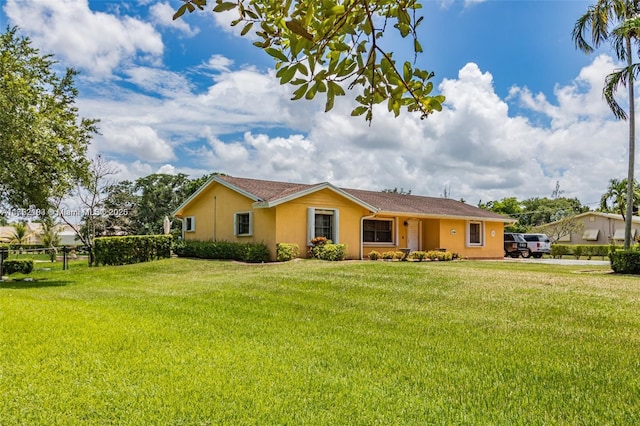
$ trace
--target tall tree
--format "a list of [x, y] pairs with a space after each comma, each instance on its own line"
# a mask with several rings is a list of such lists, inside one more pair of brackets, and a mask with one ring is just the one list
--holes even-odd
[[[381, 39], [389, 27], [393, 26], [403, 38], [410, 37], [414, 54], [414, 62], [423, 49], [417, 37], [417, 29], [424, 18], [416, 13], [422, 6], [418, 0], [286, 0], [257, 0], [235, 1], [216, 0], [213, 12], [237, 11], [237, 19], [232, 21], [231, 26], [244, 25], [240, 35], [247, 35], [255, 25], [255, 35], [260, 39], [253, 44], [262, 49], [276, 60], [276, 74], [281, 83], [296, 86], [293, 99], [312, 99], [320, 92], [326, 94], [326, 112], [333, 108], [335, 97], [345, 95], [343, 85], [351, 89], [358, 87], [362, 90], [356, 99], [359, 105], [352, 112], [353, 116], [365, 115], [366, 121], [372, 121], [374, 105], [386, 102], [388, 110], [398, 115], [402, 107], [421, 113], [422, 118], [442, 109], [443, 95], [431, 95], [434, 85], [430, 80], [435, 73], [413, 67], [411, 61], [404, 61], [400, 66], [393, 57], [393, 53], [385, 49]], [[204, 10], [207, 0], [181, 0], [185, 3], [175, 12], [173, 19], [179, 19], [186, 11]]]
[[[632, 57], [633, 51], [632, 44], [637, 41], [638, 32], [634, 23], [640, 10], [639, 0], [598, 0], [594, 5], [590, 6], [585, 14], [577, 20], [572, 35], [576, 47], [586, 53], [590, 53], [606, 41], [610, 41], [614, 48], [618, 59], [625, 61], [627, 66], [608, 75], [606, 79], [603, 94], [614, 115], [619, 119], [628, 119], [629, 125], [629, 151], [626, 196], [625, 241], [624, 248], [628, 250], [631, 244], [631, 239], [634, 171], [635, 165], [635, 117], [634, 80], [636, 73]], [[615, 91], [621, 85], [626, 86], [628, 90], [629, 108], [628, 116], [614, 98]], [[585, 37], [590, 32], [590, 43]]]
[[[158, 234], [162, 233], [163, 227], [163, 221], [165, 216], [171, 217], [172, 212], [190, 195], [192, 188], [191, 182], [187, 175], [183, 174], [172, 175], [166, 174], [154, 174], [137, 179], [135, 183], [135, 190], [139, 197], [137, 207], [138, 227], [137, 234]], [[177, 222], [173, 226], [178, 226]]]
[[[73, 194], [80, 203], [80, 210], [62, 207], [62, 198], [59, 198], [55, 204], [60, 219], [72, 227], [76, 232], [77, 237], [87, 249], [89, 253], [89, 266], [95, 266], [94, 237], [101, 235], [104, 228], [104, 219], [103, 215], [104, 207], [104, 200], [106, 196], [106, 189], [112, 185], [112, 183], [109, 177], [117, 172], [116, 168], [101, 156], [97, 155], [91, 162], [89, 168], [89, 178], [77, 187]], [[81, 227], [71, 222], [78, 217], [79, 212], [82, 220]]]
[[75, 70], [69, 69], [60, 77], [55, 73], [52, 55], [42, 55], [39, 50], [32, 47], [29, 39], [18, 36], [18, 30], [14, 26], [0, 35], [0, 196], [2, 203], [15, 207], [26, 207], [49, 208], [51, 196], [59, 196], [72, 188], [76, 180], [87, 177], [88, 163], [85, 158], [86, 148], [96, 130], [96, 121], [79, 117], [75, 101], [78, 92], [74, 85]]
[[541, 198], [535, 197], [522, 201], [523, 211], [519, 221], [521, 224], [529, 228], [538, 226], [560, 220], [562, 218], [589, 211], [589, 207], [582, 205], [579, 199], [562, 197], [552, 199], [545, 197]]

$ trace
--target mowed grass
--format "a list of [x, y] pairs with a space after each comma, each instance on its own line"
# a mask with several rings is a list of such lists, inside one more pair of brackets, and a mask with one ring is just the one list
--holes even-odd
[[483, 262], [408, 263], [295, 261], [285, 264], [251, 265], [212, 261], [173, 259], [137, 265], [34, 272], [35, 282], [0, 282], [0, 424], [198, 424], [362, 424], [562, 424], [637, 424], [640, 414], [640, 282], [637, 277], [609, 275], [606, 267], [540, 265], [531, 263]]

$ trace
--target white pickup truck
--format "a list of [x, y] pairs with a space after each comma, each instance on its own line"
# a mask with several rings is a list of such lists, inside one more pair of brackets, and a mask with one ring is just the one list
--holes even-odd
[[551, 244], [549, 239], [546, 234], [523, 234], [524, 239], [527, 241], [528, 248], [531, 256], [535, 258], [541, 258], [545, 254], [551, 255]]

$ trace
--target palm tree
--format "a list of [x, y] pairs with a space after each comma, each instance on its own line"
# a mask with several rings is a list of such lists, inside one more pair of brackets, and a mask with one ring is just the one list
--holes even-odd
[[[610, 40], [619, 60], [626, 61], [627, 66], [607, 76], [603, 93], [604, 97], [615, 116], [619, 119], [627, 120], [627, 115], [614, 98], [615, 91], [620, 85], [628, 87], [629, 107], [629, 152], [626, 197], [625, 239], [624, 247], [627, 251], [630, 247], [633, 205], [635, 154], [635, 134], [634, 65], [632, 59], [632, 42], [636, 40], [638, 33], [634, 28], [633, 22], [637, 18], [639, 10], [639, 0], [597, 0], [595, 4], [589, 7], [586, 14], [579, 18], [574, 27], [572, 37], [577, 48], [588, 54], [604, 42]], [[591, 35], [591, 45], [584, 37], [588, 31]]]
[[[600, 202], [600, 210], [607, 212], [615, 212], [621, 214], [626, 224], [627, 197], [627, 190], [628, 184], [627, 179], [617, 180], [619, 179], [611, 179], [606, 193], [602, 195]], [[637, 181], [633, 183], [633, 196], [632, 211], [640, 202], [640, 187]]]
[[29, 230], [27, 226], [24, 222], [18, 222], [13, 225], [14, 229], [11, 236], [11, 243], [20, 245], [24, 243], [29, 235], [30, 235]]

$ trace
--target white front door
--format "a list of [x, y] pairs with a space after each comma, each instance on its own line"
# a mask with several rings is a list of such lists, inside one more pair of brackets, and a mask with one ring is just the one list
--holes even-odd
[[407, 247], [413, 251], [420, 250], [420, 221], [414, 219], [408, 221], [407, 234]]

